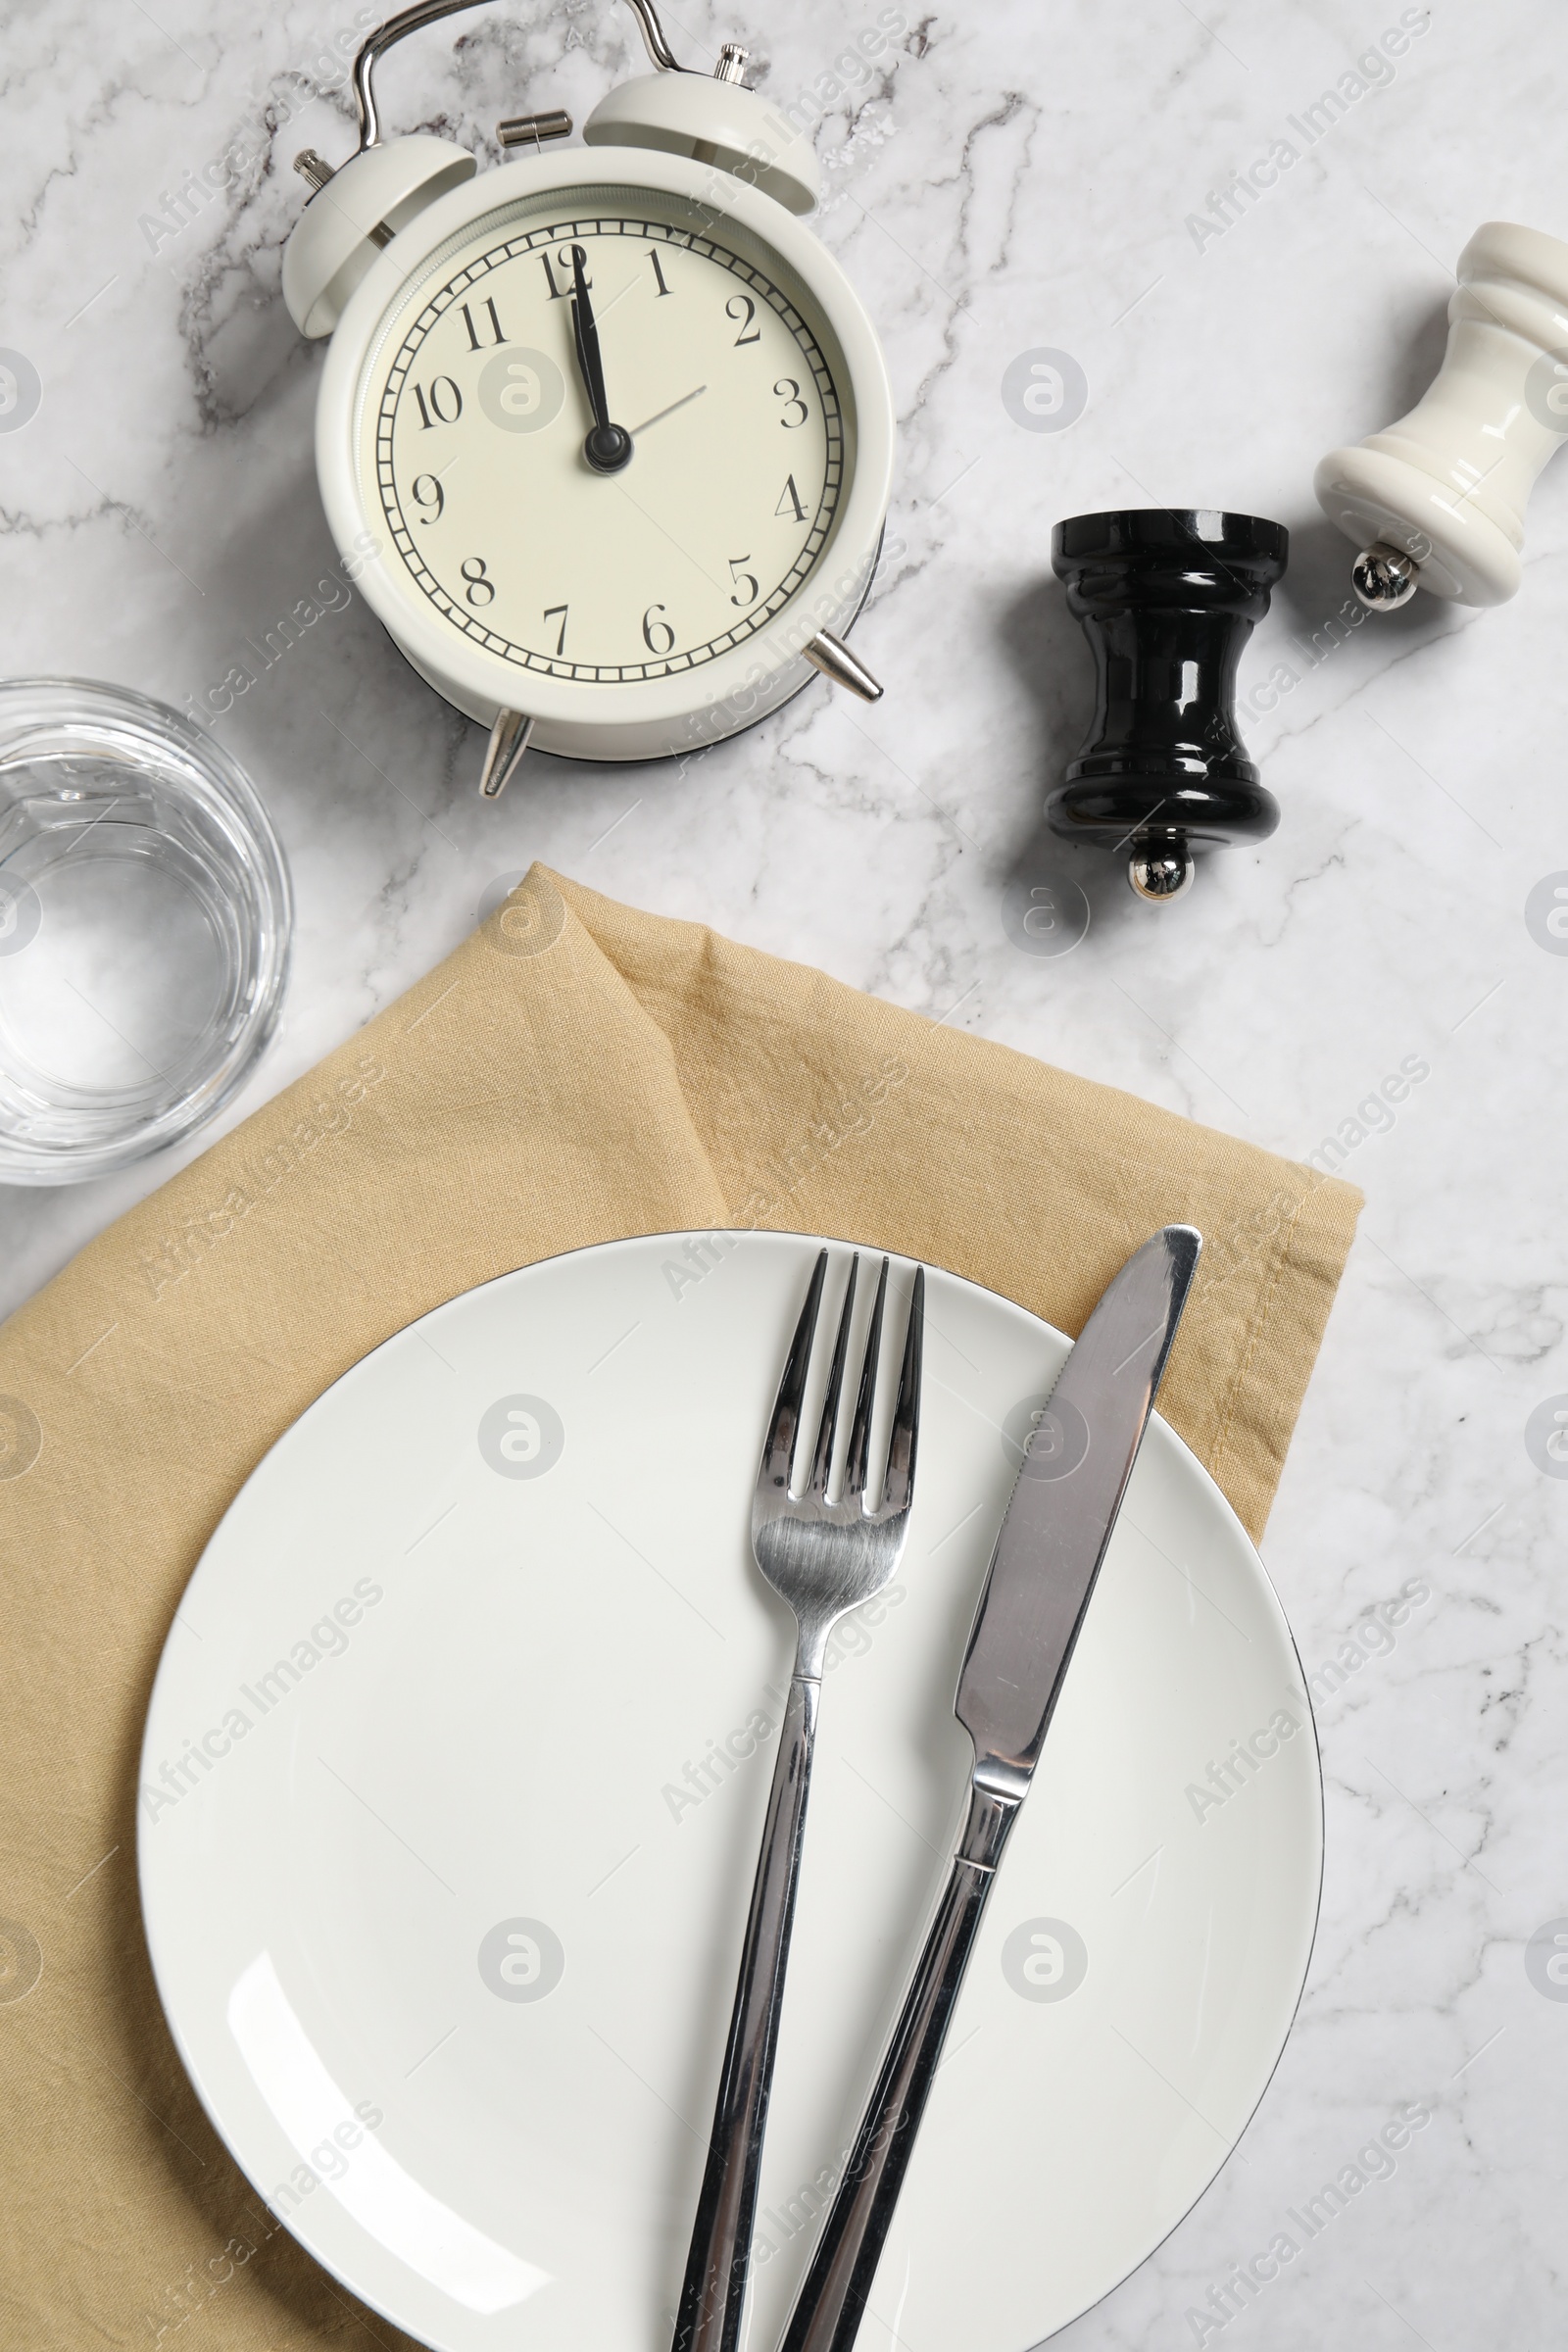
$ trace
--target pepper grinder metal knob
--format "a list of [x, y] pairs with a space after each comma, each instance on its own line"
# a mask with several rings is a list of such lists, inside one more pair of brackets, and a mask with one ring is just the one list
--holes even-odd
[[1279, 823], [1279, 809], [1238, 735], [1233, 701], [1241, 653], [1288, 564], [1287, 528], [1264, 518], [1214, 511], [1155, 509], [1075, 515], [1055, 525], [1052, 566], [1066, 585], [1069, 609], [1085, 629], [1096, 662], [1097, 701], [1088, 741], [1047, 803], [1046, 817], [1055, 835], [1129, 855], [1129, 881], [1140, 898], [1167, 904], [1191, 887], [1195, 852], [1268, 837]]
[[1396, 610], [1420, 588], [1470, 606], [1494, 606], [1511, 599], [1520, 585], [1524, 513], [1534, 482], [1568, 431], [1568, 244], [1527, 227], [1493, 221], [1478, 229], [1460, 257], [1445, 363], [1431, 387], [1407, 416], [1353, 447], [1334, 450], [1317, 466], [1313, 487], [1327, 515], [1360, 549], [1351, 576], [1358, 598], [1373, 611]]

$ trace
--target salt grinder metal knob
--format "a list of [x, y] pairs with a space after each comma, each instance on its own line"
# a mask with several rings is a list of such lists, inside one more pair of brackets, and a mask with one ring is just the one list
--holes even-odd
[[1313, 486], [1327, 515], [1360, 550], [1351, 573], [1357, 596], [1373, 611], [1396, 610], [1421, 588], [1472, 607], [1495, 605], [1511, 599], [1520, 584], [1524, 512], [1537, 476], [1568, 433], [1568, 244], [1527, 227], [1492, 221], [1478, 230], [1460, 256], [1444, 366], [1419, 404], [1400, 420], [1353, 447], [1333, 450], [1317, 467]]
[[1047, 822], [1057, 836], [1129, 856], [1128, 878], [1139, 897], [1166, 903], [1191, 887], [1195, 852], [1267, 838], [1279, 823], [1279, 808], [1242, 744], [1235, 721], [1235, 687], [1241, 653], [1286, 568], [1289, 543], [1285, 526], [1264, 518], [1216, 511], [1153, 509], [1079, 515], [1055, 525], [1052, 563], [1095, 654], [1097, 701], [1088, 740], [1046, 804]]

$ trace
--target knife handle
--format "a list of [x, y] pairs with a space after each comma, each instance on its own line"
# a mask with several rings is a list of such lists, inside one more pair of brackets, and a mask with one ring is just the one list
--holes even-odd
[[735, 2352], [741, 2333], [763, 2141], [795, 1906], [821, 1683], [797, 1671], [790, 1687], [750, 1908], [734, 2005], [672, 2343], [672, 2352]]
[[850, 2158], [793, 2310], [780, 2352], [850, 2352], [858, 2330], [1000, 1857], [1019, 1803], [974, 1788], [965, 1829]]

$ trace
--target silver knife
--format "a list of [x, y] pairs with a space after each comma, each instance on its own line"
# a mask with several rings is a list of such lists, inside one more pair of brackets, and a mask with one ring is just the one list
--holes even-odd
[[1172, 1224], [1144, 1244], [1109, 1284], [1066, 1360], [1029, 1443], [996, 1544], [959, 1679], [955, 1712], [972, 1738], [975, 1755], [967, 1816], [947, 1883], [851, 2155], [787, 2328], [781, 2352], [850, 2352], [861, 2321], [970, 1953], [1004, 1848], [1031, 1782], [1166, 1364], [1202, 1244], [1196, 1229]]

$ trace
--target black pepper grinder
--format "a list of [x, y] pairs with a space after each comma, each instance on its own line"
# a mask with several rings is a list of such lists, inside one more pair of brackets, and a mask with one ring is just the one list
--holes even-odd
[[1150, 509], [1078, 515], [1058, 522], [1053, 535], [1053, 564], [1096, 656], [1097, 705], [1088, 741], [1046, 805], [1049, 827], [1061, 838], [1128, 854], [1131, 887], [1145, 900], [1165, 904], [1191, 887], [1195, 851], [1265, 839], [1278, 825], [1280, 808], [1248, 757], [1235, 726], [1234, 695], [1241, 651], [1288, 564], [1288, 531], [1274, 520], [1218, 511]]

